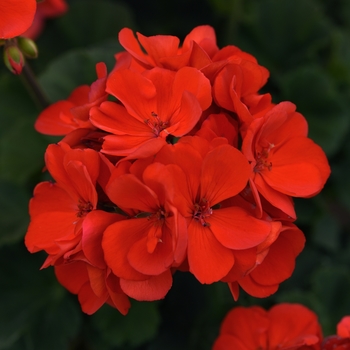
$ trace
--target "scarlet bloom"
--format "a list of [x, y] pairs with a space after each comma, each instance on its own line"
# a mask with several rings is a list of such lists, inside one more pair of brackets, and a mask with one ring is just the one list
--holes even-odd
[[263, 350], [319, 350], [322, 337], [322, 332], [316, 315], [304, 306], [297, 304], [286, 304], [275, 305], [268, 311], [256, 306], [247, 308], [239, 307], [232, 309], [226, 316], [220, 328], [220, 334], [213, 346], [213, 350], [254, 350], [258, 349]]
[[48, 135], [65, 135], [77, 129], [97, 129], [89, 122], [89, 111], [93, 106], [97, 106], [107, 99], [108, 95], [105, 90], [107, 75], [107, 69], [105, 63], [98, 63], [96, 66], [96, 70], [98, 78], [91, 86], [85, 85], [80, 86], [73, 91], [67, 100], [58, 101], [54, 103], [41, 112], [35, 123], [35, 129], [39, 132]]
[[269, 239], [258, 246], [256, 254], [257, 256], [256, 263], [249, 273], [233, 282], [229, 282], [229, 286], [235, 300], [238, 300], [239, 292], [239, 286], [250, 295], [259, 298], [270, 296], [278, 290], [279, 284], [289, 278], [292, 274], [294, 270], [296, 257], [300, 254], [304, 247], [305, 243], [305, 238], [303, 232], [294, 225], [289, 223], [285, 223], [278, 229], [277, 222], [273, 222], [274, 228], [279, 230], [273, 234], [275, 235], [270, 235]]
[[117, 308], [125, 315], [130, 306], [128, 299], [120, 289], [119, 280], [105, 264], [101, 247], [102, 233], [107, 226], [125, 218], [119, 215], [98, 210], [99, 194], [96, 189], [98, 185], [103, 189], [110, 172], [109, 162], [99, 153], [89, 149], [82, 150], [78, 149], [72, 150], [65, 143], [59, 145], [50, 145], [46, 152], [46, 166], [56, 183], [48, 182], [43, 182], [37, 185], [34, 191], [34, 196], [30, 202], [30, 211], [31, 221], [25, 239], [26, 247], [31, 253], [44, 250], [48, 256], [42, 267], [57, 265], [56, 273], [61, 283], [73, 293], [78, 294], [83, 311], [90, 314], [94, 312], [106, 302]]
[[33, 21], [37, 5], [35, 0], [5, 0], [0, 2], [0, 39], [7, 39], [15, 37], [20, 35], [27, 30]]
[[44, 0], [37, 3], [37, 10], [35, 14], [34, 20], [32, 24], [22, 35], [31, 39], [35, 39], [39, 36], [43, 29], [46, 19], [60, 16], [64, 14], [67, 10], [68, 6], [65, 0]]
[[176, 72], [158, 68], [154, 68], [141, 74], [127, 69], [113, 71], [108, 78], [106, 91], [117, 98], [123, 105], [114, 102], [106, 101], [98, 108], [92, 108], [90, 118], [91, 122], [100, 129], [113, 134], [105, 137], [102, 149], [103, 153], [119, 156], [126, 156], [133, 159], [142, 158], [156, 154], [166, 143], [166, 139], [169, 135], [180, 137], [190, 132], [198, 121], [203, 111], [211, 105], [211, 89], [209, 80], [196, 68], [185, 67]]
[[322, 343], [322, 350], [349, 350], [350, 348], [350, 316], [346, 316], [341, 319], [337, 326], [337, 335], [332, 335], [325, 338]]
[[177, 144], [164, 147], [155, 159], [168, 164], [175, 164], [171, 168], [171, 176], [175, 179], [177, 196], [175, 204], [179, 211], [187, 220], [188, 243], [187, 254], [189, 270], [201, 283], [212, 283], [221, 279], [226, 276], [235, 264], [235, 251], [241, 251], [255, 247], [266, 239], [271, 230], [271, 226], [268, 222], [257, 220], [242, 208], [234, 207], [220, 208], [221, 202], [228, 198], [236, 195], [245, 187], [249, 170], [249, 166], [243, 155], [235, 148], [225, 143], [211, 149], [209, 143], [202, 139], [188, 137], [180, 140]]
[[120, 311], [123, 315], [127, 314], [130, 307], [130, 303], [128, 298], [125, 293], [121, 290], [119, 278], [113, 274], [104, 261], [103, 252], [101, 248], [102, 235], [104, 230], [111, 224], [123, 219], [122, 216], [101, 211], [100, 209], [87, 214], [82, 226], [82, 231], [81, 240], [74, 252], [66, 253], [66, 263], [55, 265], [55, 273], [58, 280], [67, 290], [74, 294], [77, 294], [83, 313], [92, 314], [98, 310], [103, 304], [107, 303]]
[[48, 146], [45, 156], [46, 167], [57, 183], [43, 182], [37, 185], [34, 191], [34, 196], [30, 203], [30, 211], [31, 221], [25, 239], [25, 244], [30, 252], [36, 252], [44, 249], [49, 255], [45, 266], [55, 263], [58, 259], [62, 259], [66, 253], [77, 246], [81, 239], [81, 232], [83, 221], [89, 213], [97, 208], [98, 196], [95, 185], [99, 176], [101, 158], [99, 154], [92, 150], [73, 150], [63, 143], [59, 146], [53, 144]]
[[249, 126], [243, 139], [242, 152], [247, 158], [251, 165], [250, 185], [256, 200], [257, 205], [261, 208], [261, 203], [258, 193], [274, 206], [278, 208], [291, 217], [295, 218], [294, 206], [289, 197], [310, 197], [320, 192], [330, 174], [330, 168], [326, 157], [322, 149], [307, 137], [307, 122], [303, 116], [295, 111], [295, 105], [289, 102], [283, 102], [274, 107], [263, 117], [255, 119]]
[[[137, 40], [131, 29], [127, 28], [122, 29], [119, 34], [119, 42], [138, 64], [146, 69], [157, 67], [173, 70], [177, 70], [185, 66], [190, 66], [200, 69], [211, 63], [211, 58], [218, 50], [216, 43], [216, 38], [214, 29], [206, 25], [195, 27], [184, 39], [183, 45], [180, 47], [180, 41], [177, 37], [168, 35], [159, 35], [147, 37], [137, 32]], [[144, 50], [140, 47], [140, 43]]]
[[150, 164], [140, 172], [140, 162], [136, 161], [131, 169], [138, 169], [137, 173], [133, 172], [117, 176], [113, 174], [106, 188], [107, 193], [112, 202], [131, 216], [128, 220], [117, 222], [109, 226], [104, 232], [102, 246], [107, 264], [112, 269], [113, 273], [119, 276], [122, 290], [128, 295], [138, 300], [157, 300], [164, 297], [172, 285], [172, 274], [171, 267], [180, 265], [185, 258], [187, 237], [185, 236], [186, 224], [173, 205], [174, 186], [171, 182], [171, 174], [165, 165], [158, 163]]
[[226, 46], [214, 55], [213, 60], [214, 63], [223, 62], [224, 66], [215, 76], [213, 87], [213, 94], [215, 102], [221, 107], [236, 113], [241, 123], [249, 124], [257, 115], [262, 110], [272, 107], [270, 94], [260, 95], [257, 93], [265, 84], [269, 76], [269, 71], [264, 67], [259, 65], [256, 58], [234, 46]]

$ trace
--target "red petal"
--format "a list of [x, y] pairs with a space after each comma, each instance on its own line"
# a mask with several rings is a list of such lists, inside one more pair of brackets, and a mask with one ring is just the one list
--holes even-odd
[[216, 36], [214, 28], [208, 25], [202, 25], [196, 27], [185, 37], [182, 48], [185, 50], [189, 49], [192, 41], [196, 42], [201, 46], [205, 48], [210, 57], [218, 50], [216, 43]]
[[190, 132], [199, 120], [202, 113], [199, 103], [195, 96], [187, 91], [183, 91], [180, 108], [175, 113], [171, 115], [170, 120], [170, 126], [166, 128], [167, 133], [178, 137], [186, 134]]
[[105, 229], [110, 225], [120, 220], [124, 219], [124, 217], [120, 215], [101, 211], [102, 210], [96, 210], [87, 214], [83, 222], [82, 229], [83, 227], [82, 245], [82, 249], [85, 256], [93, 266], [99, 267], [101, 269], [105, 268], [106, 266], [104, 259], [103, 251], [101, 246], [102, 242], [102, 235]]
[[82, 311], [89, 315], [93, 314], [94, 313], [99, 309], [101, 308], [103, 304], [107, 301], [108, 295], [107, 291], [106, 290], [105, 294], [99, 297], [94, 293], [90, 285], [91, 284], [86, 283], [80, 290], [78, 295], [78, 299], [81, 305]]
[[30, 215], [33, 219], [37, 215], [48, 212], [63, 212], [74, 213], [78, 211], [77, 203], [73, 200], [69, 194], [55, 183], [49, 182], [41, 182], [35, 187], [33, 197], [30, 201], [29, 209]]
[[244, 210], [238, 207], [231, 207], [215, 210], [214, 210], [212, 215], [207, 220], [210, 224], [210, 229], [218, 241], [225, 247], [237, 250], [246, 249], [255, 247], [264, 241], [271, 231], [271, 225], [265, 221], [256, 219]]
[[110, 273], [107, 280], [107, 289], [109, 293], [110, 299], [109, 304], [118, 309], [121, 314], [126, 315], [131, 305], [129, 299], [125, 293], [121, 290], [119, 278], [114, 275]]
[[104, 137], [104, 142], [102, 148], [102, 152], [106, 154], [118, 156], [125, 156], [124, 160], [143, 158], [155, 155], [166, 143], [164, 139], [160, 137], [149, 136], [119, 135], [111, 135]]
[[74, 239], [75, 223], [80, 219], [76, 217], [76, 212], [47, 212], [35, 216], [30, 223], [25, 238], [25, 244], [27, 248], [31, 253], [43, 250], [50, 254], [56, 254], [59, 249], [55, 241], [65, 239]]
[[268, 330], [269, 344], [270, 348], [297, 349], [302, 348], [303, 345], [311, 345], [319, 343], [322, 337], [318, 320], [316, 314], [302, 305], [296, 304], [277, 304], [269, 310], [268, 315], [270, 321], [270, 325]]
[[205, 77], [203, 73], [194, 68], [189, 67], [185, 67], [176, 72], [173, 87], [174, 94], [176, 90], [181, 91], [185, 90], [191, 93], [195, 96], [198, 101], [200, 105], [202, 110], [206, 109], [210, 106], [212, 101], [211, 92], [211, 88], [210, 81]]
[[106, 286], [105, 279], [106, 281], [106, 270], [104, 269], [97, 268], [88, 264], [86, 264], [87, 271], [88, 271], [90, 286], [95, 295], [99, 297], [104, 296], [105, 296], [107, 291]]
[[274, 189], [267, 184], [264, 179], [260, 174], [256, 174], [253, 183], [255, 184], [256, 188], [261, 195], [270, 203], [277, 208], [282, 211], [286, 214], [291, 218], [296, 218], [296, 215], [292, 198]]
[[266, 311], [260, 307], [254, 306], [249, 308], [237, 307], [231, 310], [226, 316], [221, 326], [220, 335], [230, 335], [235, 337], [238, 341], [238, 343], [244, 344], [243, 349], [247, 350], [250, 349], [267, 349], [267, 337], [266, 333], [269, 327], [269, 323]]
[[115, 178], [107, 184], [106, 191], [107, 194], [112, 201], [119, 206], [132, 209], [137, 209], [143, 212], [153, 213], [157, 211], [160, 205], [156, 194], [147, 186], [142, 183], [135, 175], [131, 174], [126, 174], [119, 177]]
[[267, 183], [276, 190], [288, 195], [299, 197], [307, 197], [316, 194], [322, 189], [324, 184], [330, 173], [328, 162], [323, 150], [310, 139], [303, 137], [296, 137], [287, 141], [279, 148], [274, 152], [271, 158], [272, 166], [271, 171], [265, 170], [261, 173]]
[[[170, 266], [173, 262], [172, 245], [171, 239], [170, 232], [164, 230], [161, 236], [161, 242], [158, 241], [154, 250], [151, 254], [147, 248], [147, 243], [149, 239], [147, 236], [140, 240], [135, 243], [131, 248], [128, 254], [128, 260], [131, 266], [136, 270], [146, 275], [159, 275], [169, 269]], [[160, 231], [165, 229], [160, 227]], [[157, 223], [153, 224], [157, 226]]]
[[102, 247], [104, 252], [106, 264], [110, 267], [114, 274], [121, 278], [133, 280], [142, 280], [147, 279], [147, 277], [134, 269], [129, 263], [127, 256], [133, 244], [144, 237], [146, 231], [147, 233], [151, 224], [147, 218], [139, 218], [137, 219], [130, 219], [117, 222], [109, 226], [104, 232], [102, 242]]
[[305, 238], [302, 232], [296, 227], [284, 229], [275, 242], [270, 246], [268, 254], [261, 264], [254, 269], [251, 273], [251, 278], [259, 284], [270, 285], [279, 284], [291, 276], [294, 269], [296, 256], [300, 253], [304, 246], [305, 242]]
[[135, 118], [142, 122], [152, 117], [152, 112], [158, 113], [157, 110], [157, 91], [152, 81], [143, 76], [139, 73], [125, 69], [123, 70], [117, 70], [110, 73], [107, 83], [106, 91], [115, 97], [123, 103], [129, 113]]
[[78, 294], [79, 290], [81, 289], [83, 285], [89, 281], [89, 277], [87, 271], [85, 262], [75, 261], [74, 262], [57, 266], [54, 267], [55, 271], [56, 278], [58, 279], [59, 283], [63, 285], [68, 291], [74, 294]]
[[245, 292], [254, 297], [263, 298], [267, 297], [273, 294], [278, 290], [279, 284], [273, 285], [262, 285], [257, 283], [252, 279], [250, 275], [247, 275], [247, 276], [239, 280], [238, 282], [241, 287]]
[[254, 348], [250, 348], [238, 338], [229, 334], [221, 334], [216, 340], [213, 346], [212, 350], [250, 350]]
[[224, 145], [214, 149], [207, 154], [203, 161], [201, 177], [201, 198], [206, 198], [212, 206], [222, 201], [239, 193], [246, 185], [251, 171], [247, 160], [240, 151], [233, 147], [228, 145]]
[[344, 316], [337, 325], [337, 335], [343, 338], [350, 338], [350, 316]]
[[73, 117], [70, 112], [70, 109], [75, 105], [68, 101], [59, 101], [54, 103], [42, 111], [39, 116], [35, 123], [35, 128], [38, 132], [49, 135], [65, 135], [76, 128], [77, 124], [72, 121], [71, 123], [67, 123], [67, 119], [62, 120], [61, 115], [70, 116], [73, 120]]
[[179, 44], [179, 40], [177, 37], [168, 35], [158, 35], [147, 37], [137, 32], [137, 36], [139, 41], [145, 50], [152, 59], [155, 65], [159, 65], [160, 58], [164, 57], [173, 56], [177, 54]]
[[151, 301], [163, 299], [172, 286], [172, 275], [170, 271], [166, 271], [160, 275], [154, 276], [146, 280], [142, 281], [135, 281], [123, 279], [120, 279], [120, 284], [123, 291], [129, 296], [137, 300], [142, 301]]
[[131, 29], [127, 28], [123, 28], [119, 33], [119, 34], [118, 38], [120, 43], [124, 48], [127, 51], [136, 59], [142, 64], [146, 65], [146, 66], [150, 67], [151, 63], [150, 60], [145, 53], [141, 50], [140, 46]]
[[223, 278], [231, 269], [234, 263], [234, 256], [232, 251], [221, 245], [208, 227], [204, 227], [199, 223], [193, 220], [192, 220], [188, 228], [188, 260], [191, 273], [202, 283], [209, 284], [217, 281]]
[[36, 10], [36, 0], [8, 0], [0, 2], [0, 39], [7, 39], [15, 37], [20, 35], [26, 31], [29, 28], [33, 21]]
[[96, 107], [91, 109], [90, 115], [90, 119], [93, 124], [97, 127], [101, 129], [116, 135], [131, 135], [146, 136], [149, 138], [154, 136], [154, 135], [150, 127], [145, 124], [144, 120], [140, 120], [134, 117], [127, 113], [126, 109], [122, 106], [113, 102], [107, 101], [102, 103], [100, 107]]

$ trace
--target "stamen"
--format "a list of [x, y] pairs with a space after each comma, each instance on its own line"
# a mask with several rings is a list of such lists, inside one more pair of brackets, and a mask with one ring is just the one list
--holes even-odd
[[271, 150], [271, 149], [275, 147], [275, 145], [269, 143], [268, 147], [266, 147], [262, 148], [261, 152], [257, 152], [256, 157], [256, 164], [254, 167], [254, 172], [256, 173], [261, 171], [265, 169], [266, 167], [270, 172], [272, 168], [272, 162], [270, 161], [268, 161], [269, 154]]
[[194, 205], [194, 210], [193, 217], [197, 222], [198, 220], [200, 224], [205, 227], [209, 227], [211, 223], [206, 222], [205, 219], [210, 216], [212, 215], [213, 211], [209, 204], [208, 200], [206, 198], [202, 198], [199, 202]]
[[85, 202], [80, 199], [79, 198], [78, 205], [79, 212], [75, 215], [80, 218], [86, 215], [91, 211], [93, 210], [93, 205], [89, 202]]
[[168, 121], [163, 121], [159, 118], [158, 114], [152, 111], [151, 114], [151, 115], [154, 119], [155, 120], [148, 119], [144, 120], [145, 124], [149, 126], [152, 130], [156, 137], [157, 136], [158, 137], [163, 130], [168, 136], [169, 134], [166, 129], [168, 127], [169, 123]]

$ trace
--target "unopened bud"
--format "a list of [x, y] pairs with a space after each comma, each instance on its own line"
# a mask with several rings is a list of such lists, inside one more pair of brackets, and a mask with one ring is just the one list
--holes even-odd
[[19, 48], [26, 57], [31, 58], [37, 58], [38, 56], [38, 50], [36, 45], [34, 41], [28, 38], [24, 37], [18, 37], [17, 40], [18, 46]]
[[20, 74], [24, 65], [24, 58], [22, 53], [18, 47], [16, 46], [9, 46], [5, 48], [4, 53], [4, 62], [8, 69], [14, 74]]

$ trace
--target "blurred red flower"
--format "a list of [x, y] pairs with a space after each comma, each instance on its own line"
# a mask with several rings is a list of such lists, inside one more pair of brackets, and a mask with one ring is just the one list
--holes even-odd
[[341, 319], [337, 326], [337, 335], [332, 335], [325, 338], [322, 343], [322, 350], [350, 350], [350, 316], [346, 316]]
[[320, 343], [322, 339], [322, 332], [316, 314], [311, 311], [302, 305], [285, 303], [274, 306], [268, 311], [256, 306], [247, 308], [239, 307], [232, 309], [226, 316], [220, 328], [220, 334], [213, 346], [213, 350], [320, 350]]
[[2, 0], [0, 3], [0, 39], [9, 39], [20, 35], [24, 33], [31, 25], [33, 21], [37, 6], [36, 0]]
[[28, 37], [32, 39], [36, 39], [41, 33], [43, 29], [46, 19], [60, 16], [64, 14], [67, 10], [68, 6], [65, 0], [44, 0], [37, 3], [37, 9], [32, 25], [21, 35]]

